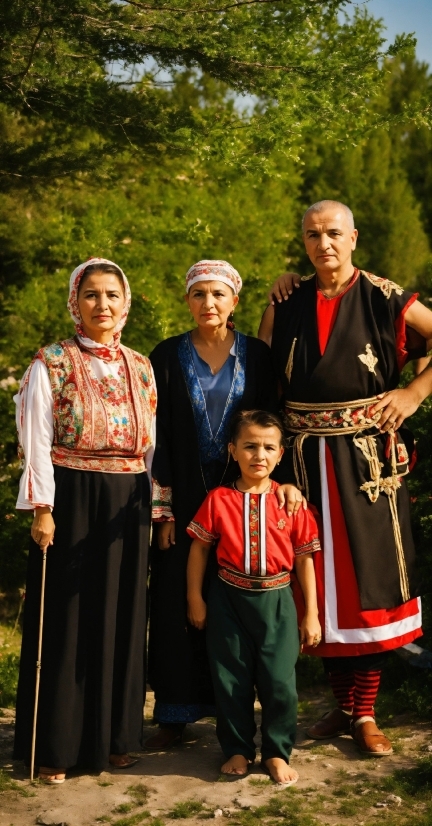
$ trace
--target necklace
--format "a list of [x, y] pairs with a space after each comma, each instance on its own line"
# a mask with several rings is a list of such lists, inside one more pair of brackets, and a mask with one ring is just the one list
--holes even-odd
[[[268, 493], [271, 489], [272, 485], [272, 481], [270, 478], [268, 485], [265, 490], [260, 493], [262, 494], [251, 494], [254, 495], [259, 495]], [[238, 479], [233, 482], [233, 486], [238, 492], [245, 493], [245, 492], [240, 490], [238, 487], [237, 483]]]
[[318, 284], [318, 289], [321, 294], [328, 300], [332, 300], [334, 298], [338, 296], [346, 290], [349, 286], [355, 274], [355, 270], [353, 274], [345, 283], [344, 281], [344, 283], [334, 295], [328, 296], [320, 286]]

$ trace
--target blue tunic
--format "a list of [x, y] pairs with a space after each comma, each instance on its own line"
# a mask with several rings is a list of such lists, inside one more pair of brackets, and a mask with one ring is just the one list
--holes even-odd
[[235, 340], [231, 349], [230, 354], [220, 370], [215, 374], [212, 373], [210, 367], [206, 361], [201, 358], [192, 343], [191, 349], [194, 367], [204, 396], [207, 414], [212, 432], [214, 436], [217, 434], [223, 418], [234, 375], [235, 362], [237, 353], [237, 333], [235, 333]]

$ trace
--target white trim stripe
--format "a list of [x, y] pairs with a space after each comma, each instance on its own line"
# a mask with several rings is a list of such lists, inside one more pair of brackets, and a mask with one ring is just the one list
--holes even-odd
[[245, 557], [244, 562], [245, 573], [250, 576], [251, 570], [251, 561], [250, 538], [250, 494], [246, 493], [244, 496], [244, 546]]
[[266, 558], [266, 493], [262, 493], [260, 498], [259, 515], [259, 537], [260, 559], [260, 575], [265, 577], [267, 573]]
[[354, 629], [340, 629], [338, 623], [337, 596], [334, 557], [334, 551], [326, 463], [325, 438], [319, 436], [319, 450], [322, 506], [323, 514], [325, 598], [325, 643], [365, 643], [380, 642], [393, 639], [406, 634], [421, 627], [421, 599], [417, 598], [418, 613], [402, 619], [379, 626]]

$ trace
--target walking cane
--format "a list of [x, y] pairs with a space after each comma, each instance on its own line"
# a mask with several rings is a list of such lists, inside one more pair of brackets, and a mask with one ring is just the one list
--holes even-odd
[[42, 567], [41, 588], [40, 605], [39, 628], [38, 646], [36, 668], [35, 702], [34, 706], [33, 725], [31, 751], [30, 780], [34, 780], [35, 749], [36, 745], [36, 733], [38, 709], [42, 650], [42, 638], [43, 632], [44, 610], [45, 584], [46, 572], [47, 546], [42, 549]]

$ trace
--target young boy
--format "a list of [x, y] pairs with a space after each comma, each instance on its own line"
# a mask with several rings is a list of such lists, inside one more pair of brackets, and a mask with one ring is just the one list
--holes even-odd
[[[284, 785], [295, 783], [299, 774], [288, 765], [296, 734], [297, 696], [295, 682], [295, 665], [299, 650], [297, 615], [289, 583], [293, 565], [305, 599], [305, 615], [300, 627], [300, 645], [317, 645], [321, 639], [312, 553], [320, 549], [316, 522], [309, 509], [303, 507], [290, 518], [280, 509], [275, 492], [278, 486], [269, 476], [283, 455], [283, 434], [281, 422], [272, 414], [257, 410], [240, 412], [233, 417], [229, 449], [240, 468], [240, 478], [232, 485], [211, 491], [188, 528], [189, 535], [193, 537], [188, 564], [188, 616], [190, 623], [201, 630], [207, 623], [207, 645], [217, 705], [217, 736], [227, 760], [220, 770], [232, 780], [245, 775], [255, 758], [254, 736], [256, 732], [254, 717], [255, 685], [262, 708], [262, 765], [276, 783]], [[219, 576], [211, 583], [207, 606], [202, 597], [202, 584], [210, 550], [215, 541]]]

